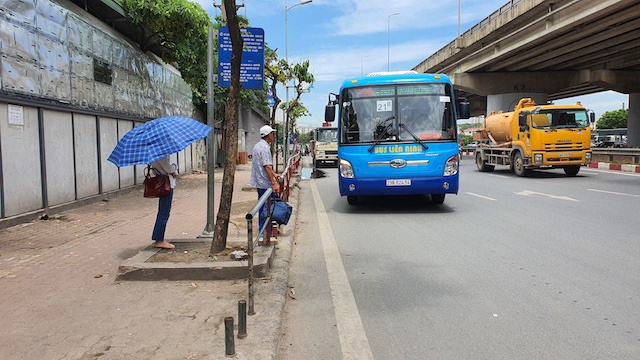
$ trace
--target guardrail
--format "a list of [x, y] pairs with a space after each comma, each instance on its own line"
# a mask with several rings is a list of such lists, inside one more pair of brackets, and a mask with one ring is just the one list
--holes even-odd
[[[592, 148], [592, 157], [593, 161], [627, 164], [631, 164], [640, 165], [640, 148]], [[469, 155], [475, 151], [476, 147], [462, 146], [460, 149], [461, 154]]]

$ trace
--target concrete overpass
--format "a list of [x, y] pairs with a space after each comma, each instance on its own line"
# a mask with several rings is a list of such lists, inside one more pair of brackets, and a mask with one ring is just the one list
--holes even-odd
[[501, 110], [512, 110], [520, 97], [532, 97], [539, 103], [575, 96], [611, 90], [629, 94], [628, 146], [640, 146], [640, 2], [636, 0], [512, 0], [456, 39], [416, 66], [413, 70], [423, 73], [445, 73], [451, 77], [457, 89], [471, 101], [473, 116]]

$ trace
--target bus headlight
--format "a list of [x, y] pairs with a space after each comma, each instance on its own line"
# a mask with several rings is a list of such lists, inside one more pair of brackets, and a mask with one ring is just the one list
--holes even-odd
[[341, 159], [340, 160], [339, 165], [339, 169], [340, 175], [344, 178], [355, 178], [355, 175], [351, 164], [347, 160]]
[[541, 154], [534, 154], [534, 160], [535, 164], [542, 164], [543, 162], [543, 155]]
[[592, 152], [587, 152], [586, 155], [586, 163], [590, 163], [592, 158]]
[[446, 176], [452, 176], [457, 174], [458, 173], [459, 163], [459, 159], [458, 155], [455, 155], [447, 160], [445, 166], [443, 175]]

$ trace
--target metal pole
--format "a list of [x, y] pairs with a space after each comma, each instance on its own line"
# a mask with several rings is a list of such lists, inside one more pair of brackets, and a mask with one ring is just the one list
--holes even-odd
[[235, 351], [234, 338], [233, 334], [234, 330], [234, 321], [233, 317], [224, 317], [225, 331], [225, 348], [227, 356], [234, 356], [236, 355]]
[[392, 16], [399, 15], [399, 13], [397, 12], [388, 16], [388, 71], [390, 71], [390, 19]]
[[461, 14], [461, 9], [460, 0], [458, 0], [458, 36], [457, 36], [459, 40], [460, 36], [460, 32]]
[[[283, 167], [286, 166], [288, 153], [288, 137], [289, 115], [289, 80], [287, 80], [285, 86], [286, 94], [285, 121], [285, 128], [283, 132]], [[290, 7], [285, 6], [285, 58], [287, 65], [289, 64], [288, 55], [288, 11], [297, 6], [304, 5], [312, 2], [314, 0], [300, 0], [300, 3], [294, 5]]]
[[[285, 85], [286, 99], [285, 116], [284, 120], [283, 143], [283, 167], [285, 166], [288, 152], [288, 133], [289, 111], [289, 82], [288, 78]], [[285, 5], [285, 59], [288, 67], [289, 64], [288, 55], [288, 12], [289, 8]], [[297, 4], [291, 7], [292, 8], [299, 4]]]
[[198, 237], [205, 238], [213, 238], [213, 234], [215, 221], [214, 206], [214, 196], [215, 190], [214, 186], [215, 178], [214, 174], [215, 168], [215, 140], [214, 115], [215, 109], [214, 96], [214, 92], [213, 48], [214, 41], [213, 26], [209, 24], [208, 31], [208, 52], [207, 56], [208, 60], [207, 75], [207, 124], [214, 129], [209, 134], [207, 138], [207, 173], [208, 177], [207, 198], [207, 222], [203, 231]]
[[[255, 282], [253, 270], [254, 243], [253, 238], [253, 219], [247, 219], [248, 239], [247, 247], [248, 259], [248, 315], [255, 315], [254, 306], [254, 282]], [[260, 211], [257, 212], [259, 218]], [[258, 226], [258, 232], [260, 229]]]
[[247, 315], [246, 311], [247, 311], [246, 305], [247, 305], [245, 300], [239, 300], [238, 303], [238, 332], [237, 336], [241, 339], [247, 337], [246, 323], [247, 319], [246, 317]]

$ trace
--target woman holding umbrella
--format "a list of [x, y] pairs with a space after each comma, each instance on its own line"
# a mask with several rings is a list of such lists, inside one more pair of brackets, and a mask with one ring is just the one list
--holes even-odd
[[178, 175], [175, 165], [170, 165], [169, 156], [184, 149], [190, 144], [207, 136], [213, 128], [193, 119], [179, 116], [167, 116], [150, 121], [133, 128], [122, 137], [108, 158], [109, 161], [119, 167], [141, 164], [149, 164], [164, 175], [168, 175], [172, 191], [169, 195], [159, 198], [158, 212], [152, 236], [155, 248], [172, 249], [176, 246], [164, 240], [165, 229], [170, 214], [173, 197], [173, 190], [176, 185], [176, 179]]
[[155, 247], [166, 249], [172, 249], [176, 246], [164, 240], [166, 227], [170, 214], [172, 204], [173, 190], [176, 185], [176, 179], [178, 174], [174, 166], [170, 165], [169, 157], [164, 157], [152, 163], [150, 166], [160, 171], [161, 174], [169, 176], [172, 191], [168, 195], [159, 198], [158, 211], [152, 235], [152, 239]]

